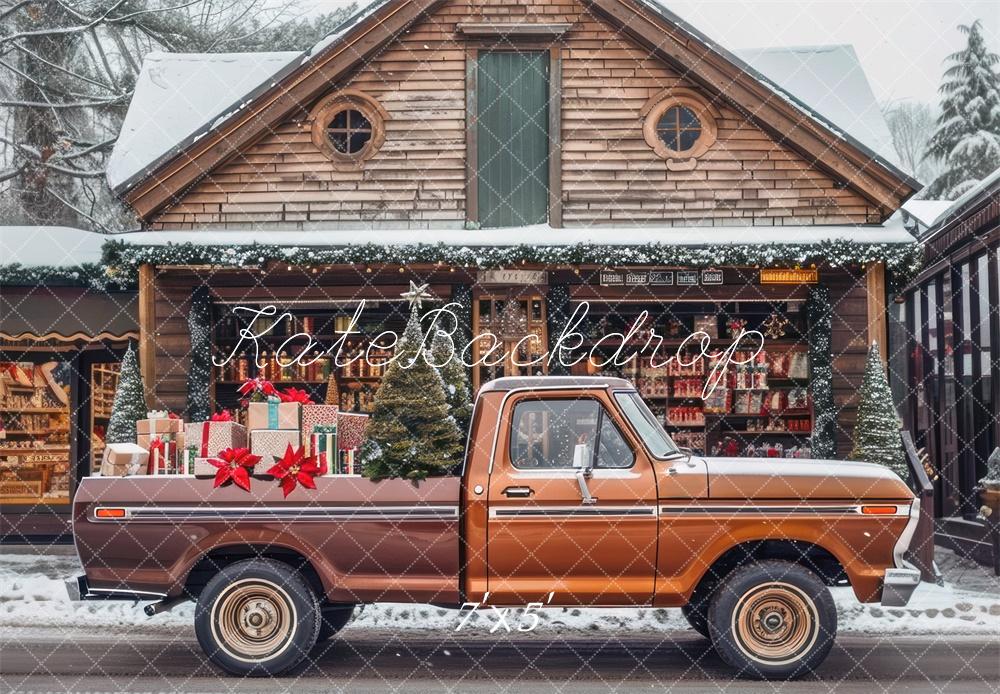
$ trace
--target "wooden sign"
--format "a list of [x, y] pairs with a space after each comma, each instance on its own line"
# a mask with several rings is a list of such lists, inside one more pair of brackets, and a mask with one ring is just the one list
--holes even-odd
[[769, 268], [760, 270], [760, 284], [818, 284], [818, 269], [814, 268]]
[[486, 285], [521, 285], [525, 286], [546, 285], [548, 276], [544, 270], [526, 270], [496, 269], [494, 270], [483, 270], [478, 273], [477, 278], [479, 284]]

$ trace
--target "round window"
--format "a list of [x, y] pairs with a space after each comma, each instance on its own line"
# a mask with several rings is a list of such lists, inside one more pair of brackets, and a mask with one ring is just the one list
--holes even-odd
[[370, 122], [360, 111], [350, 108], [346, 108], [335, 113], [326, 129], [327, 138], [334, 149], [339, 153], [354, 155], [360, 154], [369, 144], [372, 138], [372, 126]]
[[706, 153], [717, 140], [717, 120], [720, 116], [718, 110], [694, 91], [686, 89], [671, 89], [652, 96], [640, 112], [644, 118], [643, 131], [644, 139], [657, 155], [666, 159], [669, 167], [676, 170], [690, 169], [696, 165], [697, 158]]
[[686, 106], [676, 105], [668, 108], [659, 119], [656, 126], [657, 134], [668, 150], [682, 154], [694, 148], [702, 132], [701, 122], [695, 112]]
[[356, 170], [363, 167], [364, 162], [375, 155], [384, 141], [385, 135], [384, 123], [389, 117], [386, 111], [372, 98], [366, 94], [352, 90], [345, 90], [332, 95], [318, 105], [311, 114], [313, 143], [327, 155], [338, 170]]

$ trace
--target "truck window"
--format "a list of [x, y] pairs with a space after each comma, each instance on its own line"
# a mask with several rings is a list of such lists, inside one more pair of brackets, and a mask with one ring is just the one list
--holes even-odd
[[614, 396], [625, 416], [632, 425], [654, 457], [663, 458], [678, 452], [678, 448], [670, 438], [636, 392], [616, 392]]
[[596, 468], [628, 468], [634, 463], [634, 455], [618, 428], [598, 401], [590, 399], [543, 399], [521, 401], [515, 405], [510, 436], [510, 455], [512, 464], [519, 469], [572, 469], [574, 450], [577, 444], [587, 444], [592, 452], [597, 448], [594, 463]]

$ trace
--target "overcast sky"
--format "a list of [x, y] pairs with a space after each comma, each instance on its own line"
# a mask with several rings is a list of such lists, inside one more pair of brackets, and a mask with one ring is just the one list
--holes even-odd
[[[1000, 53], [1000, 0], [665, 0], [667, 7], [727, 48], [818, 45], [847, 43], [854, 45], [879, 101], [913, 99], [936, 104], [944, 57], [964, 46], [964, 37], [956, 30], [957, 24], [969, 24], [977, 18], [982, 20], [991, 50]], [[316, 11], [327, 11], [346, 4], [343, 0], [301, 0], [303, 6], [313, 5]]]

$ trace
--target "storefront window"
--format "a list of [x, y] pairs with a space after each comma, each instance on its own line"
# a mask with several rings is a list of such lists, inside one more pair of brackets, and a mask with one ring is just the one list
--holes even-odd
[[61, 505], [68, 504], [70, 499], [70, 426], [69, 397], [70, 369], [68, 363], [57, 361], [38, 363], [23, 361], [0, 361], [0, 504]]
[[991, 306], [989, 298], [989, 264], [987, 255], [982, 255], [975, 261], [977, 266], [977, 276], [974, 291], [978, 305], [978, 336], [976, 347], [979, 355], [975, 355], [979, 362], [979, 377], [974, 391], [976, 403], [975, 446], [975, 479], [977, 480], [986, 473], [986, 461], [996, 445], [994, 426], [995, 410], [993, 399], [993, 385], [991, 319], [997, 307]]
[[105, 446], [105, 440], [107, 429], [109, 423], [120, 370], [120, 363], [95, 363], [90, 366], [90, 391], [91, 397], [90, 412], [91, 474], [99, 472]]

